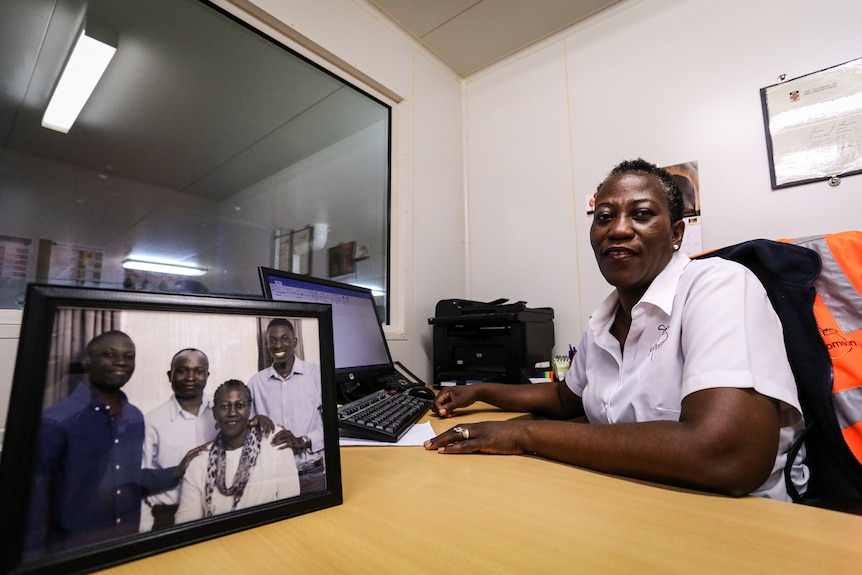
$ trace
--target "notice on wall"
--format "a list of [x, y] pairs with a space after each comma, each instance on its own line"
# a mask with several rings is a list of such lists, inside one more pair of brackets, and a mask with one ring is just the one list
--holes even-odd
[[29, 239], [0, 235], [0, 278], [25, 278], [27, 275], [28, 267], [31, 257], [31, 249], [32, 241]]
[[672, 177], [682, 193], [683, 199], [683, 218], [685, 225], [683, 240], [680, 251], [686, 255], [693, 256], [703, 252], [702, 231], [702, 218], [700, 201], [698, 165], [697, 160], [663, 167]]
[[37, 276], [46, 279], [52, 283], [80, 286], [98, 286], [102, 281], [103, 249], [56, 243], [45, 239], [40, 240]]
[[689, 256], [694, 256], [703, 252], [702, 229], [701, 216], [690, 216], [683, 218], [685, 225], [685, 230], [682, 244], [680, 248], [681, 252]]

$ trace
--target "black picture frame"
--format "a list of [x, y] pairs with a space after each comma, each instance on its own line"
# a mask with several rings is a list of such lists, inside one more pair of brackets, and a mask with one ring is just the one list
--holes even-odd
[[[6, 535], [0, 539], [0, 573], [85, 573], [343, 503], [337, 422], [331, 306], [326, 305], [185, 294], [148, 293], [51, 285], [28, 285], [0, 467], [0, 510]], [[55, 358], [60, 339], [55, 328], [59, 320], [78, 313], [112, 316], [116, 325], [112, 327], [128, 334], [135, 344], [135, 370], [128, 382], [128, 405], [142, 400], [152, 387], [172, 387], [165, 376], [173, 355], [164, 356], [168, 347], [204, 349], [199, 341], [210, 342], [218, 351], [209, 353], [211, 387], [214, 368], [219, 363], [219, 379], [235, 378], [245, 382], [260, 368], [260, 358], [255, 354], [242, 369], [234, 364], [234, 348], [261, 348], [269, 318], [285, 318], [306, 326], [302, 331], [308, 361], [319, 355], [324, 446], [325, 487], [320, 490], [232, 511], [154, 531], [118, 536], [57, 551], [24, 552], [37, 459], [40, 454], [40, 426], [48, 394], [73, 394], [71, 381], [48, 389], [49, 358]], [[131, 386], [139, 367], [146, 364], [163, 375], [137, 391]], [[254, 329], [254, 343], [245, 343], [245, 334]], [[129, 462], [135, 457], [134, 448], [126, 448]], [[100, 327], [95, 333], [110, 331]]]
[[862, 135], [857, 126], [862, 117], [862, 107], [859, 103], [859, 96], [862, 92], [862, 57], [844, 63], [794, 78], [760, 89], [760, 94], [769, 163], [771, 186], [774, 190], [826, 180], [833, 186], [840, 184], [841, 177], [862, 174], [862, 159], [858, 152], [862, 142]]
[[311, 273], [312, 259], [312, 247], [313, 227], [309, 225], [301, 229], [276, 235], [275, 242], [275, 267], [296, 273], [306, 275]]

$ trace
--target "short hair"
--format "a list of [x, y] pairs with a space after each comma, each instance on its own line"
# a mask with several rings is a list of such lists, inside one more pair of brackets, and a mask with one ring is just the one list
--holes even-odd
[[614, 166], [600, 186], [615, 176], [625, 173], [634, 172], [652, 176], [658, 180], [664, 192], [668, 202], [670, 218], [672, 223], [682, 220], [684, 211], [683, 195], [671, 174], [665, 170], [641, 158], [633, 160], [625, 160]]
[[202, 351], [196, 348], [184, 348], [175, 353], [172, 357], [170, 363], [170, 369], [173, 370], [173, 364], [178, 357], [180, 355], [187, 352], [193, 352], [200, 353], [204, 358], [209, 367], [209, 360], [207, 355]]
[[284, 326], [288, 328], [291, 333], [295, 335], [295, 329], [292, 323], [286, 319], [282, 318], [274, 318], [268, 323], [267, 328], [267, 333], [271, 327]]
[[128, 340], [134, 345], [134, 343], [131, 338], [126, 333], [119, 330], [109, 330], [94, 337], [88, 342], [85, 349], [88, 354], [100, 342], [111, 337], [122, 337]]
[[234, 389], [244, 391], [249, 403], [252, 403], [252, 395], [250, 390], [243, 381], [235, 379], [231, 379], [225, 381], [216, 388], [213, 397], [214, 403], [219, 396], [228, 392], [229, 390]]

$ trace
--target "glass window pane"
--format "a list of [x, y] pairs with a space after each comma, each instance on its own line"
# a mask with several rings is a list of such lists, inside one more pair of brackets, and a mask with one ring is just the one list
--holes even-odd
[[[131, 289], [261, 295], [256, 266], [272, 266], [370, 287], [381, 294], [381, 306], [388, 316], [391, 107], [201, 0], [58, 0], [55, 10], [51, 1], [7, 0], [0, 9], [0, 207], [0, 307], [21, 307], [25, 284], [32, 281]], [[42, 116], [81, 30], [117, 50], [67, 134], [42, 127]], [[196, 275], [123, 268], [129, 258], [169, 261], [202, 270]]]

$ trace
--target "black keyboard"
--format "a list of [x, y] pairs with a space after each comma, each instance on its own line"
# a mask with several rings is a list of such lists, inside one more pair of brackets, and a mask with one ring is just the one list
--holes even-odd
[[412, 396], [405, 393], [398, 393], [383, 391], [377, 391], [342, 406], [338, 408], [339, 432], [341, 436], [393, 443], [398, 441], [429, 409], [433, 399]]

